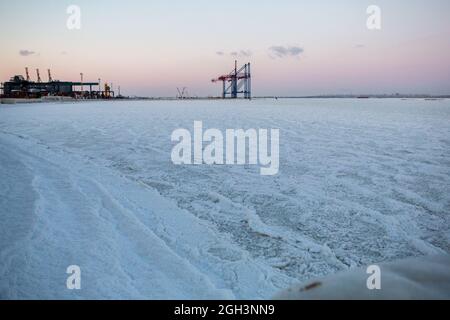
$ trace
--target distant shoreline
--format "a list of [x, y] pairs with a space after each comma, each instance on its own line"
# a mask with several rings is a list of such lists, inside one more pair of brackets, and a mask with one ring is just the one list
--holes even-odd
[[[125, 97], [113, 99], [77, 99], [66, 97], [61, 97], [58, 96], [54, 97], [47, 97], [35, 99], [17, 98], [0, 98], [0, 104], [26, 104], [37, 103], [60, 102], [95, 102], [93, 101], [101, 102], [128, 101], [195, 101], [199, 100], [220, 101], [225, 100], [219, 97], [194, 97], [181, 99], [173, 97]], [[441, 100], [450, 99], [450, 95], [372, 95], [364, 96], [344, 95], [326, 95], [322, 96], [258, 96], [251, 98], [254, 100], [263, 100], [271, 99], [275, 100], [288, 99], [356, 99], [360, 100], [367, 99], [401, 99], [405, 100], [410, 99]], [[244, 100], [244, 98], [238, 98], [236, 99], [224, 99], [227, 100]]]

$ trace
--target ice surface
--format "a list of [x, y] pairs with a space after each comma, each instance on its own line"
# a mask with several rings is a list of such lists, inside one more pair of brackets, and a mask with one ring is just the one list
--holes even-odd
[[[0, 106], [0, 298], [267, 298], [295, 283], [354, 267], [407, 257], [450, 252], [450, 104], [448, 100], [434, 101], [386, 99], [381, 100], [301, 99], [300, 100], [95, 102]], [[276, 176], [261, 176], [257, 166], [174, 166], [170, 160], [172, 131], [178, 128], [193, 129], [194, 120], [203, 121], [204, 128], [280, 128], [280, 173]], [[80, 265], [82, 272], [82, 291], [65, 290], [65, 269], [72, 264]]]

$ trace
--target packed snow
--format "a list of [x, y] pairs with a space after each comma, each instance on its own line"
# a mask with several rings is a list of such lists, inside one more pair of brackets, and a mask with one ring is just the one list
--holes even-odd
[[[353, 268], [410, 257], [450, 253], [450, 100], [348, 99], [257, 99], [250, 101], [129, 101], [0, 105], [0, 298], [67, 299], [213, 299], [269, 299], [292, 285]], [[280, 168], [277, 176], [261, 176], [259, 166], [201, 165], [179, 166], [171, 163], [171, 133], [180, 127], [192, 130], [194, 121], [202, 121], [205, 128], [229, 129], [238, 128], [276, 128], [280, 130]], [[79, 265], [82, 272], [82, 290], [68, 290], [66, 268], [71, 265]]]
[[[318, 300], [322, 299], [333, 300], [427, 300], [450, 300], [450, 255], [434, 255], [417, 258], [411, 258], [382, 264], [377, 266], [381, 276], [379, 280], [369, 279], [367, 271], [373, 272], [371, 267], [353, 269], [295, 286], [280, 293], [274, 298], [282, 300]], [[367, 281], [371, 290], [367, 290]]]

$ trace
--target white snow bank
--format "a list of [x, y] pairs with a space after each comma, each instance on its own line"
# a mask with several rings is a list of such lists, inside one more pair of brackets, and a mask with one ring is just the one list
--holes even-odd
[[[222, 238], [213, 226], [182, 210], [145, 185], [129, 180], [108, 169], [99, 167], [77, 155], [53, 150], [30, 139], [0, 134], [1, 185], [2, 189], [0, 237], [0, 298], [62, 299], [71, 298], [96, 299], [232, 299], [238, 297], [249, 297], [264, 298], [289, 282], [288, 278], [255, 261], [227, 239]], [[79, 265], [82, 272], [82, 291], [71, 291], [66, 288], [66, 268], [70, 265]]]
[[329, 299], [334, 300], [339, 299], [346, 300], [385, 299], [389, 300], [398, 299], [402, 300], [413, 299], [450, 299], [450, 255], [436, 255], [417, 258], [412, 258], [390, 263], [380, 264], [381, 285], [381, 289], [368, 290], [367, 283], [369, 275], [366, 268], [362, 268], [351, 270], [327, 277], [323, 279], [311, 280], [306, 283], [292, 287], [276, 296], [276, 299], [287, 300], [308, 300]]

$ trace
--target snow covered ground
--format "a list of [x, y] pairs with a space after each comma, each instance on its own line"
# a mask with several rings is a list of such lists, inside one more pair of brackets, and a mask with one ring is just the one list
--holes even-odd
[[[0, 298], [135, 298], [139, 299], [268, 298], [296, 283], [355, 267], [408, 257], [450, 252], [450, 101], [398, 100], [293, 99], [289, 100], [218, 101], [167, 101], [58, 103], [0, 106]], [[260, 176], [258, 166], [174, 166], [171, 161], [171, 132], [178, 128], [191, 129], [195, 120], [202, 121], [205, 128], [280, 128], [280, 173], [276, 176]], [[82, 290], [66, 290], [66, 268], [74, 263], [82, 269]]]

